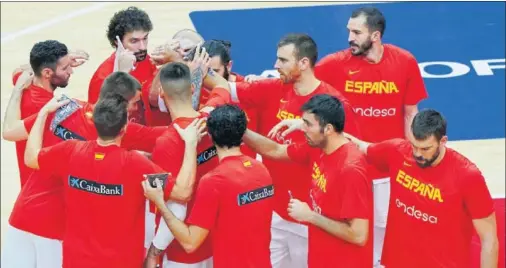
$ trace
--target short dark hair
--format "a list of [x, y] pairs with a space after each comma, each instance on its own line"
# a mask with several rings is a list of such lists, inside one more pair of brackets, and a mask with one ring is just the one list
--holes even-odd
[[48, 40], [36, 43], [32, 48], [30, 54], [30, 64], [35, 76], [40, 77], [41, 71], [45, 68], [49, 68], [54, 71], [56, 70], [56, 66], [59, 60], [64, 56], [68, 55], [68, 50], [66, 45], [58, 41], [54, 40]]
[[310, 60], [311, 67], [315, 66], [318, 56], [318, 50], [316, 42], [307, 34], [296, 34], [292, 33], [285, 36], [278, 42], [278, 48], [288, 45], [293, 44], [295, 48], [295, 53], [296, 53], [295, 57], [299, 60], [306, 57]]
[[191, 99], [191, 73], [189, 67], [183, 63], [178, 62], [175, 62], [164, 65], [161, 69], [159, 73], [160, 82], [163, 90], [166, 95], [172, 98], [182, 100], [187, 100]]
[[231, 46], [231, 42], [223, 40], [213, 40], [215, 39], [211, 40], [205, 41], [202, 47], [205, 48], [210, 57], [219, 56], [223, 65], [227, 65], [231, 60], [230, 50]]
[[237, 105], [227, 104], [218, 107], [211, 112], [207, 120], [207, 124], [208, 130], [215, 145], [222, 148], [229, 148], [241, 146], [243, 136], [246, 130], [247, 120], [245, 113]]
[[111, 140], [116, 138], [120, 133], [122, 129], [127, 123], [127, 109], [128, 101], [122, 97], [118, 95], [111, 95], [99, 100], [95, 106], [93, 113], [93, 121], [99, 137], [104, 140]]
[[128, 102], [138, 93], [136, 92], [141, 90], [141, 84], [131, 75], [127, 73], [123, 72], [114, 72], [107, 76], [102, 85], [100, 92], [99, 99], [104, 98], [111, 95], [118, 95], [124, 98]]
[[375, 31], [379, 31], [382, 37], [384, 36], [384, 32], [386, 28], [386, 20], [384, 16], [380, 10], [374, 7], [360, 7], [362, 8], [355, 9], [352, 13], [351, 18], [355, 18], [360, 16], [362, 15], [366, 17], [366, 25], [368, 29], [371, 33]]
[[109, 23], [107, 33], [107, 37], [112, 47], [115, 48], [117, 47], [116, 40], [117, 35], [122, 41], [125, 34], [138, 30], [149, 32], [153, 30], [153, 26], [148, 14], [144, 11], [136, 7], [129, 7], [126, 9], [118, 12], [114, 14]]
[[442, 114], [437, 111], [433, 109], [425, 109], [418, 112], [413, 119], [411, 126], [411, 129], [416, 140], [424, 140], [434, 135], [438, 142], [446, 135], [447, 127], [447, 123], [445, 119]]
[[323, 132], [324, 128], [327, 124], [331, 124], [336, 132], [341, 133], [343, 132], [345, 124], [345, 113], [344, 108], [340, 100], [334, 96], [326, 94], [319, 94], [312, 97], [302, 106], [301, 110], [304, 112], [312, 113], [318, 121]]

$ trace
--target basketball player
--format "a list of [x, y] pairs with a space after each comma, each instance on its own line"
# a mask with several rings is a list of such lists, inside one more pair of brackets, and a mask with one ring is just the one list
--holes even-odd
[[[197, 112], [192, 106], [192, 91], [190, 69], [182, 62], [165, 64], [161, 69], [158, 76], [162, 87], [162, 98], [171, 115], [172, 123], [164, 134], [158, 139], [152, 154], [152, 160], [166, 171], [179, 176], [190, 176], [189, 170], [181, 166], [185, 153], [189, 151], [188, 146], [177, 134], [173, 124], [177, 123], [180, 127], [185, 128], [193, 121], [207, 115]], [[164, 221], [161, 221], [154, 240], [149, 250], [146, 260], [147, 267], [155, 267], [159, 256], [166, 250], [163, 259], [163, 267], [212, 267], [212, 251], [211, 240], [208, 238], [204, 240], [202, 246], [194, 252], [187, 252], [177, 241], [173, 241], [173, 237]], [[187, 205], [182, 205], [172, 201], [167, 204], [170, 208], [191, 213], [194, 201], [192, 197], [194, 189], [198, 184], [202, 176], [218, 165], [218, 159], [216, 155], [216, 149], [207, 135], [197, 145], [197, 163], [196, 175], [193, 180], [187, 180], [187, 184], [182, 185], [181, 195], [171, 195], [171, 199]], [[208, 65], [201, 65], [201, 72], [207, 72]], [[199, 52], [194, 57], [200, 58]]]
[[[361, 130], [363, 139], [369, 142], [380, 142], [388, 139], [408, 137], [410, 123], [417, 111], [417, 104], [428, 96], [415, 57], [407, 51], [391, 44], [383, 44], [382, 40], [386, 26], [386, 21], [382, 13], [378, 9], [370, 7], [362, 7], [353, 11], [347, 25], [349, 33], [348, 41], [351, 48], [325, 56], [315, 67], [316, 77], [328, 83], [341, 92], [352, 104], [360, 122]], [[374, 242], [375, 253], [374, 257], [375, 265], [379, 265], [384, 238], [388, 208], [390, 181], [387, 174], [374, 170], [372, 174], [374, 186], [375, 219]]]
[[144, 174], [154, 174], [163, 172], [160, 168], [140, 154], [119, 147], [127, 125], [127, 101], [119, 95], [113, 95], [99, 101], [94, 107], [93, 120], [99, 139], [92, 141], [65, 141], [56, 145], [42, 149], [42, 135], [44, 128], [44, 116], [39, 116], [30, 133], [25, 154], [25, 163], [31, 167], [55, 175], [46, 179], [55, 179], [64, 185], [66, 216], [66, 229], [63, 240], [63, 267], [142, 267], [143, 257], [145, 201], [140, 184]]
[[266, 159], [287, 160], [298, 162], [311, 168], [313, 172], [298, 180], [311, 181], [311, 187], [309, 191], [310, 201], [291, 198], [287, 210], [289, 215], [297, 221], [309, 224], [309, 246], [308, 267], [312, 268], [331, 267], [343, 267], [366, 268], [372, 267], [372, 217], [373, 211], [371, 183], [367, 175], [367, 162], [364, 154], [357, 149], [355, 145], [347, 140], [342, 133], [346, 122], [344, 108], [342, 104], [337, 98], [327, 94], [320, 94], [312, 96], [302, 107], [302, 130], [307, 142], [302, 142], [282, 145], [248, 130], [245, 136], [245, 142]]
[[156, 204], [177, 241], [182, 246], [186, 252], [196, 252], [212, 232], [213, 267], [251, 267], [260, 268], [271, 267], [269, 246], [271, 237], [270, 230], [273, 206], [271, 198], [274, 193], [271, 176], [263, 164], [241, 153], [240, 147], [247, 123], [245, 114], [238, 106], [225, 105], [217, 108], [211, 112], [207, 120], [207, 127], [213, 141], [220, 164], [201, 178], [194, 199], [193, 208], [185, 223], [179, 219], [165, 206], [163, 198], [163, 190], [159, 188], [152, 188], [147, 181], [143, 183], [146, 196]]
[[446, 135], [447, 123], [443, 116], [435, 110], [427, 109], [419, 112], [414, 118], [411, 125], [411, 133], [408, 140], [400, 139], [393, 139], [377, 143], [370, 143], [349, 137], [367, 155], [367, 159], [381, 171], [388, 172], [392, 179], [389, 212], [383, 254], [381, 262], [385, 267], [392, 268], [411, 267], [415, 268], [430, 267], [470, 267], [470, 254], [473, 229], [477, 232], [481, 242], [481, 268], [498, 267], [498, 244], [496, 220], [492, 198], [482, 174], [476, 165], [462, 155], [445, 145], [449, 139]]
[[[326, 93], [337, 96], [341, 101], [345, 110], [347, 131], [358, 133], [353, 110], [345, 98], [331, 86], [317, 79], [314, 75], [313, 69], [317, 58], [317, 46], [312, 38], [303, 34], [290, 34], [283, 37], [278, 44], [277, 57], [275, 67], [280, 74], [280, 79], [265, 79], [250, 83], [244, 82], [228, 83], [233, 102], [238, 103], [246, 109], [255, 108], [258, 114], [258, 129], [259, 133], [266, 136], [273, 126], [285, 119], [302, 117], [300, 109], [305, 102], [315, 95]], [[272, 224], [271, 259], [273, 267], [307, 267], [307, 225], [298, 222], [288, 215], [287, 209], [290, 198], [289, 192], [297, 199], [308, 202], [309, 198], [310, 181], [305, 178], [311, 175], [311, 167], [292, 162], [293, 163], [266, 159], [262, 161], [270, 171], [276, 191], [274, 198], [274, 210]], [[286, 136], [276, 135], [273, 140], [281, 144], [290, 144], [305, 141], [304, 135], [300, 133], [293, 133]], [[207, 79], [209, 74], [204, 82], [207, 88], [212, 86], [212, 81]]]
[[[61, 249], [61, 244], [65, 231], [64, 221], [65, 215], [63, 189], [61, 184], [56, 180], [47, 178], [49, 174], [35, 170], [26, 183], [26, 187], [22, 188], [11, 213], [2, 249], [2, 266], [9, 267], [61, 267], [62, 256]], [[69, 139], [90, 140], [95, 140], [98, 135], [92, 120], [93, 105], [75, 100], [74, 101], [81, 106], [73, 111], [71, 105], [54, 114], [56, 99], [47, 103], [40, 112], [20, 121], [19, 112], [20, 98], [11, 98], [4, 121], [3, 137], [14, 141], [26, 139], [35, 122], [38, 117], [43, 117], [45, 125], [44, 132], [43, 146], [48, 147]], [[140, 84], [130, 75], [120, 72], [114, 72], [103, 83], [100, 99], [115, 95], [119, 95], [128, 101], [127, 112], [138, 107], [134, 104], [140, 97]], [[125, 148], [151, 152], [156, 140], [166, 129], [161, 127], [149, 128], [131, 122], [127, 127], [121, 146]], [[52, 128], [52, 123], [55, 117], [64, 119]], [[18, 79], [19, 83], [27, 79], [29, 75], [23, 74]], [[15, 89], [12, 95], [21, 95], [20, 89]], [[16, 252], [24, 252], [21, 259]]]
[[[81, 64], [77, 64], [74, 57], [70, 55], [66, 45], [56, 40], [46, 40], [35, 44], [32, 48], [30, 54], [30, 68], [29, 72], [33, 72], [33, 80], [25, 91], [17, 91], [20, 95], [12, 94], [11, 98], [19, 98], [21, 102], [20, 110], [18, 110], [20, 118], [25, 118], [38, 112], [45, 104], [51, 100], [54, 90], [59, 87], [64, 88], [68, 85], [69, 79], [73, 72], [72, 68]], [[16, 142], [16, 150], [21, 183], [22, 188], [33, 171], [24, 165], [23, 159], [26, 143], [25, 141]], [[16, 84], [17, 78], [22, 74], [19, 71], [13, 75], [13, 83]]]
[[[157, 70], [156, 66], [151, 62], [147, 50], [149, 35], [153, 28], [152, 22], [146, 12], [135, 7], [130, 7], [114, 14], [109, 23], [107, 33], [107, 37], [111, 46], [117, 50], [99, 66], [90, 81], [88, 93], [88, 102], [92, 104], [96, 103], [99, 95], [101, 86], [105, 78], [114, 71], [120, 71], [127, 72], [134, 76], [141, 84], [143, 88], [143, 96], [146, 96], [146, 102], [150, 86]], [[155, 117], [157, 112], [147, 111], [149, 107], [144, 100], [139, 101], [137, 112], [133, 113], [129, 118], [130, 121], [142, 124], [155, 125], [167, 125], [167, 123], [161, 124], [155, 124], [152, 122], [146, 122], [146, 114], [149, 114], [149, 118]], [[168, 120], [168, 115], [159, 115], [161, 116]]]

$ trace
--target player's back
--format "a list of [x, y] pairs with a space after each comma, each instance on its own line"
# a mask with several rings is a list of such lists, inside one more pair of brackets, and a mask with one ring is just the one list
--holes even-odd
[[[176, 118], [161, 137], [157, 141], [152, 157], [154, 162], [166, 171], [172, 173], [173, 177], [177, 177], [184, 160], [185, 143], [179, 135], [173, 125], [176, 124], [182, 128], [186, 128], [195, 118]], [[169, 260], [180, 263], [197, 263], [212, 257], [212, 250], [211, 239], [209, 236], [196, 251], [188, 254], [183, 248], [178, 241], [174, 240], [169, 245], [167, 249], [167, 256]], [[198, 185], [201, 177], [217, 166], [219, 162], [217, 155], [216, 148], [207, 134], [202, 139], [197, 146], [197, 167], [195, 179], [194, 190]], [[191, 199], [187, 204], [187, 215], [190, 215], [195, 199]]]
[[273, 198], [274, 190], [269, 172], [264, 165], [248, 156], [232, 156], [224, 158], [216, 169], [206, 175], [202, 180], [213, 180], [212, 184], [218, 192], [220, 204], [215, 224], [213, 230], [213, 257], [215, 267], [253, 267], [257, 268], [270, 267], [270, 251], [269, 247], [271, 238], [270, 231], [273, 207]]
[[98, 145], [96, 141], [78, 142], [73, 152], [68, 170], [68, 178], [66, 178], [65, 199], [67, 217], [66, 230], [63, 246], [64, 262], [64, 267], [142, 267], [143, 254], [145, 203], [141, 182], [144, 174], [154, 173], [157, 169], [149, 160], [135, 152], [130, 152], [115, 145], [105, 146]]

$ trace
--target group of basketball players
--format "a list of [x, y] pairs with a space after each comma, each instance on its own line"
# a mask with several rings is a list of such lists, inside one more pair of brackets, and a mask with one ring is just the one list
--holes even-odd
[[97, 69], [90, 81], [87, 102], [53, 94], [54, 89], [66, 87], [74, 69], [87, 61], [89, 55], [82, 51], [69, 51], [64, 44], [52, 39], [35, 44], [30, 53], [30, 63], [14, 71], [14, 86], [4, 119], [3, 138], [15, 142], [22, 187], [11, 214], [2, 249], [2, 267], [12, 268], [175, 267], [279, 267], [346, 268], [469, 267], [472, 234], [476, 231], [481, 241], [481, 267], [497, 267], [498, 244], [492, 199], [482, 174], [472, 162], [447, 146], [446, 121], [438, 111], [431, 109], [418, 111], [417, 104], [428, 96], [416, 60], [407, 50], [382, 42], [386, 24], [383, 14], [374, 7], [357, 8], [348, 19], [349, 48], [318, 59], [317, 45], [310, 36], [303, 34], [286, 34], [277, 45], [275, 68], [279, 71], [280, 78], [267, 78], [251, 75], [245, 77], [233, 72], [229, 42], [215, 39], [200, 43], [191, 38], [176, 38], [148, 54], [148, 36], [154, 27], [147, 13], [132, 6], [115, 14], [108, 25], [107, 38], [115, 51]]

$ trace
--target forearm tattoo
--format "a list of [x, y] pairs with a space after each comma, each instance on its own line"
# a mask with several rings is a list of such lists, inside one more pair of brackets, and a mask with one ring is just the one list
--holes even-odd
[[199, 110], [200, 99], [202, 87], [203, 79], [203, 73], [201, 69], [197, 68], [192, 74], [191, 83], [194, 88], [194, 92], [192, 98], [192, 105], [195, 110]]
[[148, 251], [148, 255], [151, 256], [156, 257], [160, 256], [163, 252], [163, 250], [158, 249], [152, 244], [151, 244], [149, 249]]

